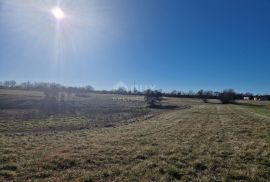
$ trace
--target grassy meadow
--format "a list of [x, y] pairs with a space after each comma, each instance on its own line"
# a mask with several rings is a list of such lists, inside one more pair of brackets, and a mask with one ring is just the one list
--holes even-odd
[[44, 96], [41, 92], [31, 91], [0, 90], [0, 181], [134, 181], [270, 181], [270, 102], [240, 102], [236, 104], [223, 105], [217, 102], [205, 103], [198, 99], [164, 98], [163, 105], [177, 107], [166, 107], [162, 109], [148, 109], [143, 101], [143, 97], [96, 94], [82, 97], [76, 96], [71, 96], [65, 99], [65, 108], [69, 108], [63, 112], [52, 114], [44, 113], [40, 110]]

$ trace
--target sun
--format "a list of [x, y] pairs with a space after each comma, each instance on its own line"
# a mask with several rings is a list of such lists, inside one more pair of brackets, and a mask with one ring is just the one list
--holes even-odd
[[61, 20], [65, 18], [65, 12], [59, 7], [55, 7], [51, 9], [51, 12], [53, 16], [54, 16], [56, 20]]

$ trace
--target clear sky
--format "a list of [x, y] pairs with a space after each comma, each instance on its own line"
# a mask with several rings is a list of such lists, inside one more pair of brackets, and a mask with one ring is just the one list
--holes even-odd
[[[175, 90], [192, 90], [205, 89], [220, 90], [228, 88], [233, 88], [238, 91], [260, 93], [270, 93], [270, 0], [264, 0], [127, 0], [65, 0], [58, 2], [51, 0], [0, 0], [0, 80], [14, 79], [20, 82], [28, 80], [54, 82], [76, 86], [89, 84], [98, 89], [112, 89], [114, 85], [120, 81], [130, 86], [134, 81], [140, 85], [154, 85], [158, 88], [166, 91]], [[61, 20], [56, 20], [51, 11], [57, 4], [65, 14], [65, 18]]]

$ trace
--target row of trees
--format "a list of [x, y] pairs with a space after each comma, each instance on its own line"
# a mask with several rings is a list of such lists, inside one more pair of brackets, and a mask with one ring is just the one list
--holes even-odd
[[[194, 94], [180, 94], [175, 92], [168, 94], [168, 93], [163, 94], [159, 91], [155, 91], [147, 90], [144, 95], [145, 95], [145, 100], [147, 104], [151, 107], [161, 106], [160, 105], [162, 98], [162, 96], [179, 97], [188, 97], [199, 98], [203, 100], [206, 104], [208, 101], [208, 99], [216, 99], [220, 100], [223, 104], [235, 103], [235, 100], [239, 99], [240, 97], [242, 100], [243, 96], [247, 96], [252, 97], [253, 95], [249, 93], [243, 94], [236, 93], [233, 89], [228, 89], [221, 92], [204, 91], [202, 90], [198, 91], [198, 93]], [[268, 99], [270, 98], [268, 95]]]
[[194, 98], [198, 98], [203, 99], [206, 103], [208, 99], [220, 99], [223, 103], [227, 103], [231, 102], [235, 100], [240, 100], [244, 98], [244, 97], [248, 97], [252, 99], [254, 97], [260, 98], [262, 100], [270, 100], [270, 95], [254, 95], [251, 93], [237, 93], [232, 89], [228, 89], [220, 92], [208, 90], [199, 90], [198, 92], [188, 91], [190, 92], [177, 91], [175, 90], [169, 93], [167, 92], [163, 92], [160, 90], [153, 90], [139, 91], [135, 89], [132, 91], [128, 91], [124, 88], [121, 87], [115, 90], [109, 91], [104, 90], [102, 91], [95, 91], [93, 87], [89, 85], [84, 87], [67, 87], [60, 84], [54, 83], [39, 82], [33, 83], [29, 81], [18, 84], [15, 80], [10, 80], [8, 81], [0, 82], [0, 88], [5, 88], [28, 89], [41, 90], [47, 92], [50, 90], [57, 90], [58, 92], [63, 91], [69, 95], [73, 93], [77, 95], [82, 96], [89, 92], [93, 92], [109, 94], [140, 95], [150, 96], [145, 100], [151, 105], [151, 103], [157, 103], [160, 101], [159, 97], [171, 97]]
[[251, 99], [256, 98], [263, 100], [270, 100], [270, 95], [265, 94], [263, 95], [255, 95], [251, 93], [247, 92], [248, 93], [238, 93], [236, 92], [232, 89], [227, 89], [220, 92], [208, 90], [200, 90], [197, 92], [190, 91], [188, 92], [181, 92], [174, 91], [170, 93], [165, 93], [164, 96], [171, 97], [175, 97], [192, 98], [211, 99], [219, 99], [224, 97], [225, 96], [229, 95], [235, 99], [233, 100], [241, 100], [245, 98], [243, 97], [247, 97]]
[[220, 92], [216, 91], [206, 90], [200, 90], [197, 92], [190, 91], [188, 92], [184, 92], [178, 91], [180, 92], [174, 91], [173, 91], [170, 93], [166, 93], [164, 94], [168, 97], [175, 97], [192, 98], [201, 98], [212, 99], [216, 99], [224, 92], [230, 92], [234, 93], [235, 99], [239, 99], [239, 100], [244, 98], [245, 97], [256, 97], [254, 96], [260, 97], [260, 95], [252, 95], [254, 94], [247, 92], [249, 93], [237, 93], [232, 89], [228, 89]]
[[[190, 95], [190, 94], [184, 96], [187, 97], [187, 96], [190, 97], [198, 98], [202, 99], [205, 103], [208, 102], [208, 99], [214, 99], [212, 98], [218, 99], [224, 104], [234, 103], [234, 102], [237, 98], [237, 96], [236, 91], [235, 93], [233, 89], [227, 89], [229, 90], [225, 90], [222, 92], [215, 93], [215, 95], [211, 94], [210, 93], [210, 92], [199, 91], [197, 94]], [[156, 107], [161, 105], [161, 101], [163, 96], [169, 96], [174, 97], [178, 96], [179, 97], [179, 94], [175, 95], [175, 91], [173, 94], [163, 94], [159, 91], [157, 91], [147, 90], [144, 95], [145, 101], [149, 106], [150, 107]], [[180, 96], [183, 96], [182, 93]]]
[[81, 93], [90, 92], [94, 91], [94, 87], [93, 87], [89, 85], [84, 87], [70, 87], [64, 86], [60, 84], [56, 83], [41, 82], [37, 82], [33, 83], [29, 81], [21, 83], [17, 83], [15, 80], [12, 80], [8, 81], [0, 81], [0, 88], [13, 88], [20, 89], [43, 90], [41, 91], [51, 90], [64, 91], [68, 93], [69, 95], [72, 93], [77, 93], [77, 94]]
[[[232, 89], [227, 89], [222, 91], [202, 90], [202, 89], [197, 92], [191, 91], [186, 92], [182, 91], [177, 91], [175, 90], [171, 92], [163, 92], [160, 90], [151, 90], [154, 92], [160, 92], [162, 96], [166, 97], [170, 97], [189, 98], [198, 98], [202, 99], [206, 101], [208, 99], [219, 99], [231, 97], [234, 98], [231, 100], [241, 100], [245, 98], [243, 97], [248, 97], [251, 99], [255, 98], [255, 97], [260, 99], [263, 100], [270, 100], [270, 95], [255, 95], [249, 92], [245, 93], [238, 93], [236, 92]], [[106, 93], [126, 95], [145, 95], [149, 94], [149, 90], [141, 91], [136, 90], [132, 91], [128, 91], [123, 88], [118, 88], [118, 89], [111, 91], [101, 91], [102, 93]]]
[[17, 82], [15, 80], [12, 80], [8, 81], [3, 81], [5, 82], [0, 81], [0, 87], [6, 87], [11, 88], [15, 87]]

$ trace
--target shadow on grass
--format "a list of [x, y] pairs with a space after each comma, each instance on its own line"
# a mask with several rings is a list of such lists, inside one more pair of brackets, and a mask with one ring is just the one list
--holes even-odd
[[246, 106], [251, 107], [264, 108], [265, 106], [266, 105], [261, 105], [257, 104], [247, 103], [234, 101], [230, 101], [227, 103], [222, 103], [221, 101], [215, 102], [208, 101], [204, 103], [211, 104], [215, 104], [226, 105], [230, 104], [235, 105]]
[[169, 105], [158, 105], [154, 106], [150, 106], [149, 108], [158, 109], [162, 110], [166, 110], [181, 109], [187, 109], [191, 107], [189, 106], [183, 106]]

